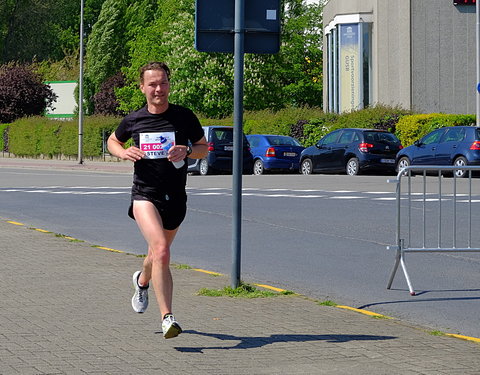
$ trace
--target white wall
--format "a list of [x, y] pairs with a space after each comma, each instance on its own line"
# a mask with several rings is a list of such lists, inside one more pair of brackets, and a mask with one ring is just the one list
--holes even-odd
[[64, 82], [46, 82], [57, 96], [57, 100], [53, 104], [54, 110], [49, 109], [47, 112], [47, 116], [52, 117], [59, 117], [64, 118], [73, 117], [77, 106], [74, 93], [77, 85], [77, 81], [66, 81]]

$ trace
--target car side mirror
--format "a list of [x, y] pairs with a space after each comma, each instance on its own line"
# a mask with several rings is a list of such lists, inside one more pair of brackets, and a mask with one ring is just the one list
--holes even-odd
[[323, 147], [321, 143], [317, 143], [316, 146], [318, 149], [324, 148]]
[[414, 143], [414, 145], [419, 147], [420, 145], [421, 147], [422, 143], [420, 140], [416, 140]]

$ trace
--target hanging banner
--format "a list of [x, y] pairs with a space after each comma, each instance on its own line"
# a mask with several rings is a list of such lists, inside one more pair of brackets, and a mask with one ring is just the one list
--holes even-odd
[[340, 77], [340, 112], [355, 110], [360, 108], [360, 50], [359, 28], [359, 24], [342, 24], [340, 27], [339, 79]]

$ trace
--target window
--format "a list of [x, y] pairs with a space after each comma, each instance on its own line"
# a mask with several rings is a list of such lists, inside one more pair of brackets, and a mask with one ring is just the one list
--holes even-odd
[[466, 129], [453, 127], [448, 129], [446, 133], [443, 137], [442, 142], [458, 142], [463, 140], [465, 136], [465, 130]]
[[444, 131], [444, 129], [439, 129], [427, 135], [423, 138], [422, 137], [421, 144], [424, 145], [429, 145], [434, 143], [438, 143], [438, 142]]
[[271, 145], [284, 146], [301, 146], [298, 141], [297, 141], [293, 138], [286, 136], [271, 136], [267, 137], [268, 141]]
[[342, 134], [338, 143], [343, 144], [348, 144], [352, 142], [355, 131], [351, 130], [344, 130]]
[[253, 147], [258, 147], [260, 142], [259, 141], [258, 137], [254, 136], [248, 138], [250, 146]]
[[220, 143], [232, 143], [233, 141], [233, 129], [224, 130], [222, 129], [215, 129], [213, 135], [214, 133], [214, 140], [220, 141], [218, 142]]
[[322, 145], [334, 144], [337, 140], [340, 133], [340, 131], [335, 131], [325, 136], [319, 143]]

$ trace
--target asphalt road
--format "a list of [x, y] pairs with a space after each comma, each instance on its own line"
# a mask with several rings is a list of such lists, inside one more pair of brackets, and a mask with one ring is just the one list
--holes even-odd
[[[478, 312], [480, 308], [479, 266], [480, 258], [477, 253], [408, 255], [408, 264], [410, 275], [419, 295], [411, 298], [402, 274], [398, 273], [391, 290], [385, 289], [394, 261], [394, 254], [385, 247], [395, 243], [395, 214], [394, 185], [386, 182], [393, 176], [283, 175], [243, 176], [242, 246], [241, 276], [243, 280], [271, 285], [305, 294], [320, 300], [332, 300], [338, 303], [366, 309], [432, 328], [479, 338]], [[141, 254], [145, 252], [145, 244], [134, 223], [126, 214], [129, 202], [130, 174], [74, 171], [12, 169], [3, 167], [0, 171], [0, 217], [22, 222], [27, 225], [74, 237], [94, 244]], [[189, 176], [189, 212], [174, 244], [172, 258], [174, 262], [230, 274], [232, 262], [232, 217], [231, 176]], [[420, 228], [416, 226], [411, 230], [418, 236]], [[479, 191], [478, 181], [474, 181], [474, 191]], [[444, 237], [450, 236], [446, 229]]]

